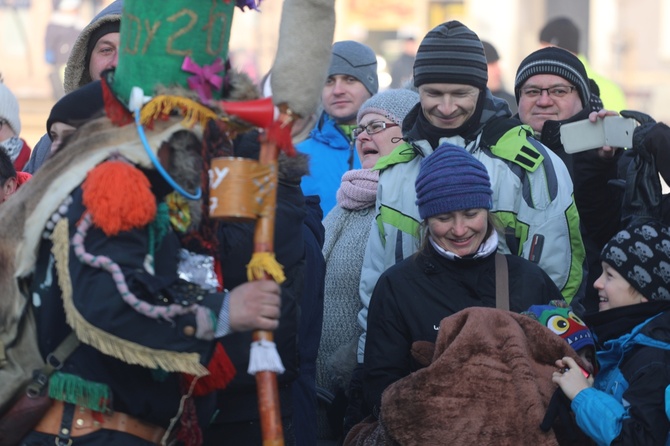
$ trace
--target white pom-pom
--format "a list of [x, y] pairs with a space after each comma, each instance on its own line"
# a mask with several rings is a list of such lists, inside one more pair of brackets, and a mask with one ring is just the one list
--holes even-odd
[[276, 343], [264, 340], [252, 342], [251, 347], [248, 371], [249, 374], [254, 375], [258, 372], [263, 371], [268, 371], [281, 374], [285, 371], [283, 364], [276, 348]]

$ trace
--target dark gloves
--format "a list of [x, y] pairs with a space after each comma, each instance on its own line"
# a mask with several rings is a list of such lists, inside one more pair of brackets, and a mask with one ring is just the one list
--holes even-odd
[[[637, 220], [662, 220], [662, 193], [660, 181], [658, 176], [660, 172], [664, 178], [670, 179], [670, 146], [670, 129], [665, 124], [657, 123], [650, 116], [640, 112], [624, 110], [620, 115], [637, 120], [641, 124], [634, 130], [632, 151], [636, 154], [628, 167], [626, 178], [625, 190], [622, 209], [622, 224], [624, 228]], [[659, 172], [658, 166], [662, 166]]]
[[364, 369], [363, 364], [358, 364], [353, 372], [348, 391], [348, 395], [349, 399], [345, 414], [344, 421], [343, 438], [347, 438], [346, 437], [351, 428], [367, 417], [371, 413], [365, 402], [363, 392], [363, 377]]
[[572, 417], [570, 406], [571, 402], [559, 386], [552, 396], [545, 415], [540, 427], [544, 432], [548, 432], [554, 426], [556, 418], [560, 418], [557, 423], [561, 427], [553, 430], [555, 432], [562, 432], [572, 444], [577, 441], [578, 435], [575, 424]]
[[666, 183], [670, 184], [670, 127], [663, 123], [658, 123], [650, 116], [643, 113], [633, 111], [623, 110], [620, 115], [629, 118], [633, 118], [641, 124], [635, 129], [633, 137], [633, 149], [648, 161], [650, 156], [654, 158], [658, 172], [663, 178]]
[[646, 141], [649, 131], [656, 125], [656, 121], [649, 115], [638, 111], [626, 110], [622, 110], [620, 113], [622, 117], [634, 119], [640, 124], [634, 129], [633, 140], [633, 145], [632, 149], [639, 153], [642, 157], [648, 157], [650, 153], [649, 147]]

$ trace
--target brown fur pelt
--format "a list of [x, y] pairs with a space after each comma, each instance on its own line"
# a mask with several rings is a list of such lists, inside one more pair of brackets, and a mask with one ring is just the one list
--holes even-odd
[[[545, 433], [539, 427], [556, 386], [551, 381], [552, 374], [556, 369], [555, 360], [569, 355], [582, 363], [565, 341], [545, 327], [530, 318], [507, 311], [488, 308], [470, 308], [442, 320], [431, 364], [389, 386], [382, 396], [381, 418], [387, 435], [402, 445], [448, 444], [453, 445], [558, 445], [553, 431]], [[427, 351], [425, 345], [418, 347], [414, 353], [425, 357]]]

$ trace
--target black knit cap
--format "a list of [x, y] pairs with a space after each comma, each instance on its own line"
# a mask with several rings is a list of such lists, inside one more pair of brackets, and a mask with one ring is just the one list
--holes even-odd
[[62, 97], [52, 108], [47, 121], [47, 134], [50, 134], [51, 125], [56, 122], [61, 122], [78, 128], [83, 122], [96, 116], [97, 112], [101, 111], [104, 107], [102, 87], [100, 80], [91, 82], [80, 88]]
[[589, 106], [591, 94], [589, 79], [584, 66], [580, 60], [574, 55], [568, 51], [557, 47], [548, 47], [533, 52], [522, 61], [517, 71], [514, 85], [514, 89], [517, 102], [519, 101], [520, 91], [524, 84], [530, 77], [541, 74], [552, 74], [563, 78], [577, 88], [583, 107]]
[[429, 83], [471, 85], [480, 89], [485, 89], [488, 78], [486, 59], [481, 41], [475, 33], [458, 21], [451, 21], [442, 24], [427, 33], [420, 45], [415, 59], [413, 71], [414, 77], [414, 83], [416, 87]]

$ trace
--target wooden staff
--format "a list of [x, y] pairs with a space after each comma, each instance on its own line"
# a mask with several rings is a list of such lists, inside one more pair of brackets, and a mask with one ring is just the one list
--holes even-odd
[[[269, 169], [269, 189], [264, 199], [264, 203], [256, 223], [254, 237], [254, 255], [249, 265], [248, 273], [249, 279], [273, 279], [279, 283], [284, 279], [281, 267], [274, 259], [274, 236], [277, 184], [277, 165], [280, 148], [291, 154], [295, 153], [289, 138], [293, 117], [285, 108], [278, 118], [260, 138], [261, 145], [259, 163]], [[251, 335], [254, 343], [264, 344], [271, 349], [262, 349], [260, 354], [266, 356], [262, 360], [270, 370], [255, 370], [255, 376], [257, 387], [259, 411], [261, 423], [263, 446], [283, 446], [284, 442], [280, 411], [280, 406], [276, 374], [276, 363], [284, 370], [273, 342], [273, 332], [258, 330]], [[254, 257], [264, 259], [255, 264]], [[252, 358], [250, 358], [250, 373], [251, 369]], [[276, 361], [271, 358], [276, 355]]]
[[[257, 371], [255, 375], [257, 387], [258, 401], [263, 441], [263, 446], [280, 446], [284, 445], [277, 380], [276, 373], [272, 371]], [[262, 215], [256, 222], [254, 237], [254, 253], [274, 253], [273, 243], [274, 237], [275, 213], [270, 211], [269, 215]], [[276, 191], [277, 179], [276, 175], [278, 152], [277, 145], [268, 139], [264, 134], [261, 138], [261, 148], [259, 158], [260, 163], [269, 167], [274, 175], [273, 181], [275, 186], [266, 198], [269, 206], [276, 207]], [[257, 330], [251, 335], [254, 342], [264, 341], [273, 343], [273, 335], [271, 331]], [[264, 273], [266, 279], [271, 279], [271, 275]]]

